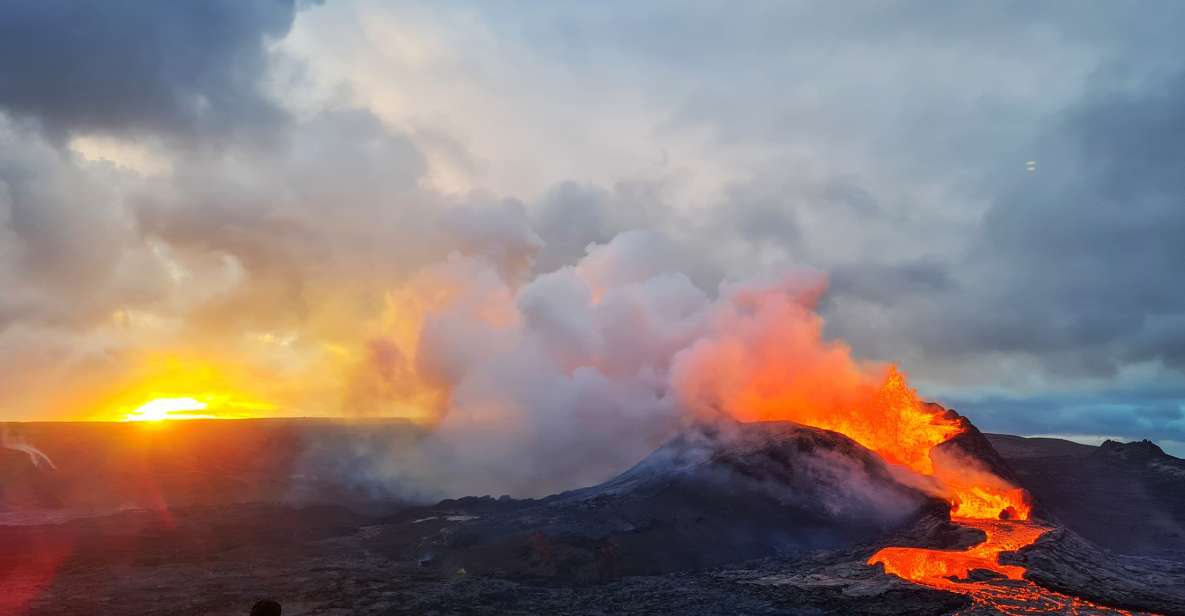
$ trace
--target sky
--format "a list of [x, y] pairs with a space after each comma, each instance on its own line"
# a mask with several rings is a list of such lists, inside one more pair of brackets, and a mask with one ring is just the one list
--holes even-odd
[[[1185, 5], [1178, 2], [584, 2], [179, 1], [175, 2], [12, 0], [0, 11], [0, 419], [114, 418], [155, 397], [199, 396], [228, 414], [415, 416], [462, 403], [468, 393], [451, 369], [490, 329], [527, 321], [529, 332], [575, 349], [616, 347], [665, 357], [644, 370], [664, 370], [679, 333], [653, 329], [621, 339], [571, 323], [604, 292], [629, 288], [638, 306], [685, 316], [711, 303], [730, 284], [790, 268], [827, 280], [817, 308], [829, 340], [844, 341], [857, 357], [897, 363], [923, 395], [966, 413], [985, 431], [1150, 440], [1185, 455], [1185, 38]], [[596, 376], [616, 385], [557, 397], [509, 396], [544, 408], [600, 400], [629, 416], [635, 388], [662, 388], [660, 375], [588, 375], [572, 367], [566, 384]], [[459, 296], [473, 309], [450, 321], [447, 306]], [[451, 339], [432, 333], [447, 321]]]

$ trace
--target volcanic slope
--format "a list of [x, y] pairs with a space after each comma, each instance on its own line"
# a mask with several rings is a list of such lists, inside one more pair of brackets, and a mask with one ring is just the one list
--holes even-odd
[[841, 434], [785, 422], [728, 424], [685, 432], [621, 475], [602, 484], [534, 501], [466, 499], [442, 502], [431, 511], [418, 510], [401, 515], [415, 517], [425, 526], [440, 524], [440, 533], [423, 537], [415, 547], [424, 563], [498, 576], [589, 580], [693, 570], [754, 558], [800, 554], [815, 550], [843, 548], [875, 540], [906, 524], [935, 501], [896, 480], [879, 457]]
[[1008, 435], [990, 434], [987, 438], [1013, 469], [1020, 484], [1032, 493], [1042, 511], [1049, 517], [1097, 545], [1120, 553], [1185, 561], [1185, 460], [1168, 455], [1153, 443], [1146, 441], [1127, 443], [1108, 441], [1097, 447], [1051, 438], [1026, 438]]

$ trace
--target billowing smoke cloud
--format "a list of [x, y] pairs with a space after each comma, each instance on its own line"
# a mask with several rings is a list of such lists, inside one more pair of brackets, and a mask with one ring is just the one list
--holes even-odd
[[[673, 356], [703, 331], [711, 301], [663, 256], [670, 251], [661, 235], [632, 231], [591, 249], [581, 262], [520, 283], [509, 277], [499, 263], [481, 255], [456, 255], [413, 276], [410, 283], [391, 297], [404, 300], [390, 307], [421, 319], [415, 336], [401, 336], [398, 330], [383, 340], [389, 354], [411, 359], [417, 381], [398, 393], [417, 397], [425, 386], [444, 393], [432, 434], [416, 451], [414, 462], [396, 454], [388, 471], [403, 474], [408, 466], [424, 472], [418, 481], [448, 494], [493, 494], [537, 495], [600, 481], [642, 458], [673, 432], [683, 415], [668, 391], [667, 377]], [[434, 302], [425, 312], [413, 302]]]
[[430, 401], [432, 415], [430, 434], [415, 447], [394, 452], [366, 452], [361, 478], [403, 495], [509, 494], [534, 497], [602, 481], [640, 460], [684, 425], [722, 420], [789, 420], [846, 433], [892, 462], [930, 475], [930, 449], [958, 432], [958, 425], [937, 423], [900, 376], [884, 364], [856, 361], [847, 345], [823, 337], [823, 321], [814, 309], [827, 286], [820, 273], [785, 267], [722, 284], [714, 294], [706, 293], [681, 272], [676, 247], [662, 234], [634, 230], [590, 247], [578, 263], [525, 280], [506, 270], [504, 252], [457, 254], [414, 275], [408, 284], [391, 293], [392, 332], [375, 340], [369, 366], [389, 387], [382, 390], [392, 401], [408, 405]]

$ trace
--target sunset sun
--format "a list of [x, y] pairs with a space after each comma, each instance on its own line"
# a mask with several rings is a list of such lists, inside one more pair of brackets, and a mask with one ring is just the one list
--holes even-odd
[[125, 417], [125, 421], [156, 421], [186, 419], [208, 419], [216, 417], [211, 414], [200, 413], [208, 408], [208, 404], [192, 397], [175, 397], [173, 398], [157, 398], [147, 402], [134, 409]]

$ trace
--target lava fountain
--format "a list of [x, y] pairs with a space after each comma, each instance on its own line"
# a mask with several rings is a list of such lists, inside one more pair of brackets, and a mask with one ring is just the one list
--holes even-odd
[[952, 503], [952, 515], [980, 519], [1028, 519], [1030, 510], [1028, 494], [966, 456], [940, 454], [937, 448], [971, 429], [969, 422], [958, 414], [922, 400], [895, 365], [858, 361], [846, 344], [823, 337], [823, 320], [814, 309], [825, 284], [791, 277], [776, 284], [762, 284], [725, 289], [713, 316], [709, 331], [675, 359], [671, 379], [684, 405], [703, 415], [724, 413], [739, 421], [787, 421], [841, 433], [874, 452], [891, 465], [911, 470], [928, 491]]

